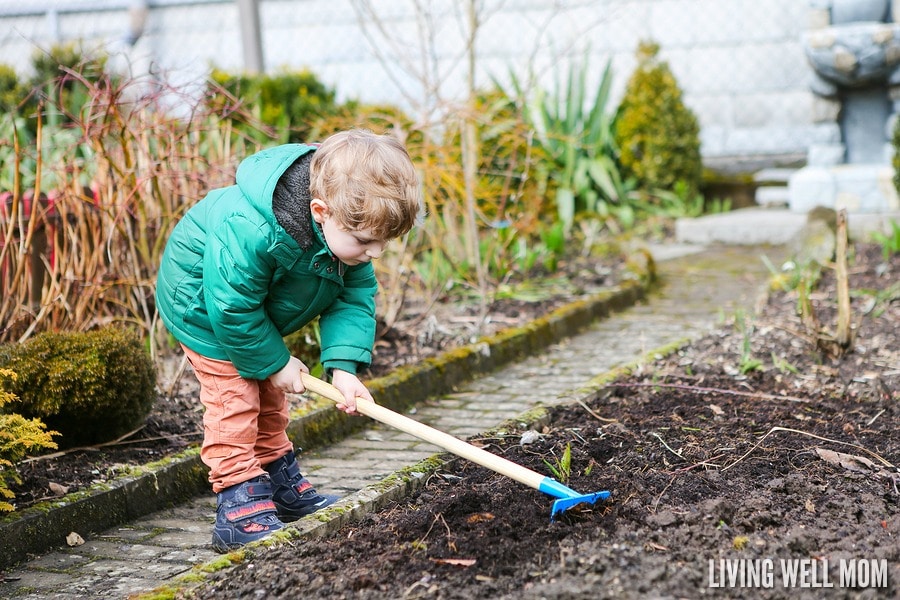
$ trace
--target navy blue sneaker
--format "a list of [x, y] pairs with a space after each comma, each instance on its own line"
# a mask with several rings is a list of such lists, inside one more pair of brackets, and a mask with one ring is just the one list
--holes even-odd
[[318, 494], [309, 481], [301, 475], [294, 451], [289, 453], [264, 467], [270, 475], [274, 487], [273, 500], [276, 507], [278, 517], [284, 522], [291, 522], [327, 506], [335, 502], [340, 496]]
[[278, 519], [276, 506], [272, 500], [273, 488], [268, 475], [262, 475], [248, 481], [231, 486], [217, 494], [217, 505], [216, 520], [213, 533], [212, 544], [216, 551], [223, 553], [239, 548], [248, 543], [262, 538], [284, 527], [283, 522]]

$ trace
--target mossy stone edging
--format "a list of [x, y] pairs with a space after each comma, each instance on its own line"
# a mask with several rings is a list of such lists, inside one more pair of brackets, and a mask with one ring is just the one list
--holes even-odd
[[[64, 544], [67, 535], [75, 530], [85, 537], [187, 500], [208, 490], [207, 470], [200, 460], [198, 449], [192, 449], [154, 465], [146, 465], [136, 474], [130, 474], [97, 486], [0, 517], [0, 569], [7, 569], [27, 559], [29, 554], [40, 554]], [[452, 391], [457, 384], [471, 379], [582, 331], [595, 321], [634, 304], [646, 294], [646, 285], [635, 280], [567, 305], [522, 327], [511, 328], [418, 364], [401, 368], [386, 376], [366, 382], [378, 403], [396, 411], [403, 411], [420, 401]], [[330, 400], [318, 399], [305, 414], [293, 418], [287, 431], [294, 443], [305, 448], [314, 448], [337, 440], [368, 425], [368, 420], [348, 416], [333, 409]]]
[[72, 531], [86, 536], [143, 516], [194, 496], [208, 489], [207, 470], [200, 460], [198, 449], [192, 449], [152, 465], [148, 465], [108, 483], [95, 485], [90, 489], [70, 494], [60, 499], [43, 502], [29, 508], [6, 515], [0, 521], [0, 569], [8, 568], [27, 558], [28, 554], [42, 553], [65, 543], [66, 538]]

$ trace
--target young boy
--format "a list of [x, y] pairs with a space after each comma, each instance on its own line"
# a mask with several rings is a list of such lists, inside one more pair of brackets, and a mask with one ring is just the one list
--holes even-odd
[[238, 167], [235, 185], [214, 190], [188, 211], [169, 237], [158, 275], [156, 301], [163, 323], [181, 344], [201, 385], [200, 398], [205, 408], [201, 458], [209, 468], [213, 491], [217, 493], [217, 514], [212, 545], [222, 553], [261, 538], [290, 522], [330, 504], [336, 498], [319, 495], [300, 471], [287, 433], [288, 411], [285, 394], [305, 391], [300, 374], [309, 368], [290, 354], [282, 339], [319, 316], [322, 363], [346, 401], [337, 408], [353, 415], [357, 397], [373, 398], [356, 375], [358, 369], [369, 364], [374, 340], [376, 279], [371, 261], [381, 256], [387, 242], [408, 232], [417, 222], [421, 209], [416, 171], [400, 141], [363, 130], [353, 130], [332, 135], [320, 145], [289, 144], [265, 150], [247, 158]]

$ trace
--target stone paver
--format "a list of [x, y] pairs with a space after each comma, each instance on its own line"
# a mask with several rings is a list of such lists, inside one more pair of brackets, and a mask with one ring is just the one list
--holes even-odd
[[[455, 392], [419, 405], [409, 416], [464, 439], [492, 428], [538, 404], [550, 405], [566, 400], [567, 395], [591, 379], [643, 357], [648, 351], [701, 334], [737, 310], [752, 311], [767, 275], [758, 249], [724, 247], [665, 260], [658, 265], [665, 285], [646, 302], [595, 324], [585, 333], [552, 346], [539, 355], [521, 361], [463, 385]], [[103, 532], [79, 547], [61, 549], [27, 562], [7, 573], [0, 585], [1, 598], [77, 600], [99, 598], [123, 598], [153, 589], [198, 565], [218, 557], [208, 546], [216, 505], [211, 493], [181, 505]], [[372, 427], [331, 446], [301, 455], [301, 466], [320, 491], [345, 496], [439, 451], [436, 447], [374, 422]]]

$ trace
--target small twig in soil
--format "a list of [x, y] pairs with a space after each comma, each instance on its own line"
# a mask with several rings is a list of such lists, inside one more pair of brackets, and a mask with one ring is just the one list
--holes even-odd
[[424, 544], [433, 529], [435, 524], [439, 521], [444, 525], [446, 531], [448, 548], [455, 552], [456, 548], [454, 543], [452, 540], [452, 533], [442, 514], [443, 513], [437, 513], [434, 518], [430, 527], [423, 537], [414, 542], [414, 547], [419, 547]]
[[720, 469], [721, 465], [709, 461], [720, 459], [725, 455], [717, 455], [707, 460], [701, 461], [672, 471], [672, 473], [676, 474], [680, 474], [688, 472], [698, 467], [707, 467], [716, 469]]
[[682, 456], [680, 452], [673, 449], [665, 442], [661, 436], [654, 432], [651, 434], [655, 437], [661, 442], [664, 447], [680, 459], [685, 460], [683, 456]]
[[804, 341], [812, 345], [816, 344], [816, 337], [809, 335], [802, 331], [777, 323], [773, 323], [771, 326], [775, 329], [777, 329], [785, 332], [803, 340]]
[[798, 403], [809, 403], [807, 399], [789, 396], [781, 396], [756, 392], [744, 392], [733, 390], [678, 384], [656, 383], [612, 383], [603, 387], [617, 388], [616, 387], [628, 388], [631, 387], [656, 387], [677, 389], [702, 393], [714, 393], [772, 400], [785, 400]]
[[807, 436], [823, 441], [851, 447], [855, 448], [864, 452], [875, 458], [885, 466], [893, 469], [897, 469], [894, 465], [883, 458], [879, 455], [859, 445], [823, 437], [812, 433], [794, 429], [776, 426], [771, 428], [762, 438], [742, 456], [729, 465], [722, 468], [723, 472], [728, 470], [744, 460], [748, 456], [757, 449], [770, 434], [781, 431], [784, 432], [795, 433]]
[[837, 212], [836, 263], [835, 267], [836, 275], [838, 312], [835, 337], [842, 353], [849, 352], [853, 345], [853, 337], [851, 309], [849, 287], [849, 276], [847, 270], [847, 248], [848, 242], [847, 225], [847, 213], [845, 208]]
[[652, 513], [655, 514], [657, 511], [659, 503], [662, 497], [666, 492], [672, 485], [678, 476], [673, 476], [654, 501], [652, 509]]
[[882, 409], [866, 423], [866, 426], [871, 426], [885, 411], [885, 409]]
[[142, 425], [134, 430], [125, 434], [114, 440], [90, 446], [77, 447], [54, 453], [30, 458], [20, 461], [21, 464], [32, 462], [63, 456], [67, 454], [79, 451], [85, 451], [96, 450], [100, 448], [115, 445], [130, 437], [145, 427], [145, 425]]
[[176, 388], [184, 374], [188, 363], [188, 355], [184, 354], [177, 370], [166, 392], [166, 397], [170, 399], [174, 398]]
[[576, 399], [576, 402], [583, 408], [592, 416], [598, 420], [603, 422], [612, 423], [617, 422], [617, 419], [603, 418], [589, 407], [586, 403], [579, 399]]

